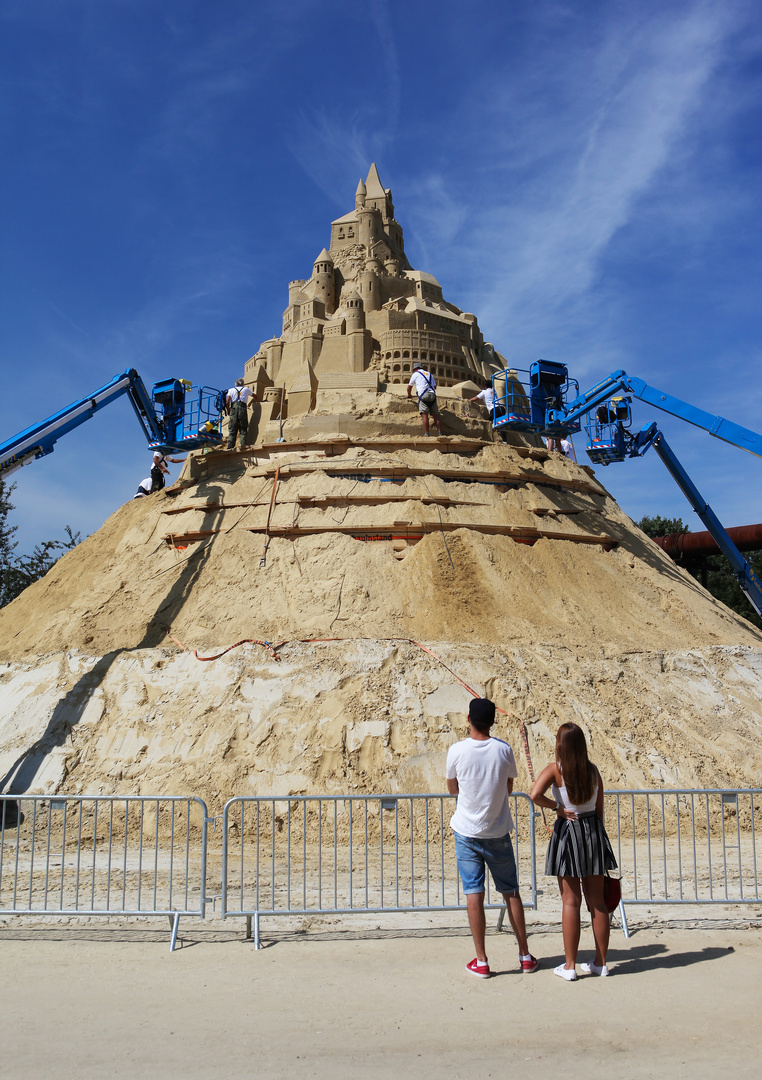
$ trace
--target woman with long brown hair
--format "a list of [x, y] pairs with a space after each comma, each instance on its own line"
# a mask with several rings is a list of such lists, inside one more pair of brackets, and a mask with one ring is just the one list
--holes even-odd
[[[606, 962], [609, 938], [610, 918], [603, 895], [605, 873], [617, 865], [603, 822], [603, 784], [597, 767], [589, 760], [584, 733], [578, 725], [566, 722], [559, 727], [556, 738], [556, 760], [544, 767], [529, 795], [535, 804], [555, 811], [558, 815], [547, 852], [545, 874], [557, 876], [563, 905], [562, 922], [565, 963], [556, 967], [554, 973], [568, 981], [576, 981], [576, 962], [580, 936], [580, 906], [583, 892], [591, 915], [596, 954], [589, 964], [581, 964], [582, 973], [604, 976], [609, 974]], [[550, 787], [552, 799], [545, 794]]]

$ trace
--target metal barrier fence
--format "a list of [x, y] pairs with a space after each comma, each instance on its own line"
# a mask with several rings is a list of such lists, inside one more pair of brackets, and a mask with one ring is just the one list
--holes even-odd
[[656, 791], [618, 790], [607, 792], [605, 798], [605, 823], [621, 869], [623, 905], [690, 904], [749, 904], [761, 901], [758, 867], [762, 867], [762, 790], [669, 789]]
[[[225, 804], [221, 849], [209, 850], [207, 805], [196, 797], [0, 796], [0, 914], [168, 916], [172, 925], [171, 950], [176, 942], [180, 915], [204, 918], [208, 903], [208, 858], [221, 856], [221, 917], [244, 917], [258, 947], [260, 916], [462, 910], [464, 905], [449, 821], [456, 797], [408, 794], [363, 796], [237, 797]], [[729, 905], [762, 903], [759, 875], [762, 867], [762, 789], [710, 790], [671, 789], [654, 791], [614, 790], [605, 793], [606, 824], [622, 877], [621, 923], [627, 935], [626, 909], [632, 905], [701, 904]], [[536, 811], [526, 794], [516, 793], [510, 797], [516, 828], [513, 837], [522, 896], [527, 907], [537, 909]], [[488, 877], [486, 901], [490, 908], [501, 909], [501, 898], [491, 896]]]
[[145, 798], [66, 796], [23, 796], [0, 796], [0, 914], [168, 916], [172, 925], [170, 950], [175, 948], [180, 915], [206, 916], [207, 808], [203, 801], [194, 797]]
[[[223, 811], [222, 918], [246, 916], [248, 937], [253, 917], [255, 944], [259, 948], [259, 920], [262, 915], [328, 914], [459, 910], [465, 907], [456, 865], [454, 839], [448, 822], [455, 807], [455, 796], [406, 794], [390, 796], [239, 797], [229, 800]], [[526, 907], [536, 908], [535, 813], [527, 794], [510, 796], [516, 828], [512, 840]], [[502, 905], [490, 898], [488, 881], [486, 904], [497, 909]]]

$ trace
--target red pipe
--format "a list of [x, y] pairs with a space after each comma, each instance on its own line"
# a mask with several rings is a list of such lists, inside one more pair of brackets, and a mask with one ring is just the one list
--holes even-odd
[[[709, 531], [692, 533], [676, 533], [654, 538], [654, 542], [674, 559], [681, 554], [706, 555], [718, 553], [720, 549]], [[762, 524], [756, 524], [727, 529], [727, 533], [740, 551], [745, 551], [762, 549]]]

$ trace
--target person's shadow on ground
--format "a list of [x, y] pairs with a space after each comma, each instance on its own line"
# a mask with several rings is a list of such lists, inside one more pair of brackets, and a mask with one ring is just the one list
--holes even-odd
[[[666, 945], [660, 944], [634, 946], [630, 948], [610, 948], [607, 957], [607, 963], [610, 969], [610, 975], [632, 975], [657, 968], [672, 969], [687, 967], [698, 963], [725, 958], [734, 951], [732, 947], [707, 947], [696, 951], [678, 952], [669, 952]], [[551, 969], [565, 961], [563, 954], [540, 957], [540, 970]], [[577, 963], [592, 959], [592, 949], [580, 951]], [[510, 968], [506, 970], [493, 971], [493, 975], [503, 975], [520, 974], [517, 968]]]

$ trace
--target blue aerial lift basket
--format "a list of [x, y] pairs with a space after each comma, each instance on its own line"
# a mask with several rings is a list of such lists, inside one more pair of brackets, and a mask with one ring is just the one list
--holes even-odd
[[[496, 405], [493, 423], [495, 427], [507, 427], [556, 437], [580, 430], [580, 419], [586, 416], [587, 452], [593, 462], [604, 466], [630, 458], [642, 457], [652, 446], [730, 563], [742, 590], [758, 614], [762, 616], [762, 586], [753, 569], [741, 554], [710, 506], [702, 497], [655, 423], [646, 424], [634, 435], [631, 430], [631, 402], [634, 397], [706, 431], [713, 436], [762, 457], [762, 435], [692, 405], [657, 389], [620, 369], [580, 396], [576, 381], [565, 378], [566, 366], [540, 361], [529, 370], [529, 394], [523, 388], [515, 369], [507, 369], [492, 376]], [[568, 402], [568, 390], [571, 385], [577, 386], [577, 396]]]
[[162, 418], [163, 438], [149, 442], [150, 448], [164, 452], [195, 449], [217, 445], [222, 442], [221, 423], [225, 392], [204, 386], [194, 386], [185, 380], [169, 379], [153, 385], [152, 400], [156, 414]]
[[164, 451], [185, 451], [219, 445], [222, 441], [221, 424], [225, 392], [207, 387], [195, 387], [185, 380], [169, 379], [155, 385], [151, 397], [135, 369], [129, 369], [111, 380], [92, 394], [77, 400], [44, 420], [28, 427], [0, 444], [0, 475], [5, 476], [31, 461], [51, 454], [57, 440], [90, 419], [95, 413], [123, 395], [127, 395], [150, 447]]
[[516, 431], [529, 432], [560, 439], [580, 430], [580, 420], [576, 419], [570, 423], [562, 419], [571, 390], [578, 396], [579, 390], [578, 381], [569, 379], [566, 365], [540, 359], [531, 365], [528, 370], [508, 369], [493, 375], [492, 386], [495, 402], [494, 427]]

